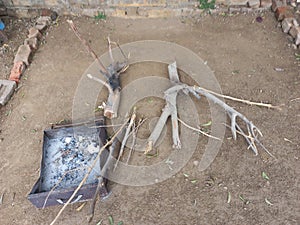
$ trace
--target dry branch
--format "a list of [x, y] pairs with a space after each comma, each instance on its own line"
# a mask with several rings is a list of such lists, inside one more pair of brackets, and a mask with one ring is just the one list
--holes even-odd
[[88, 75], [89, 78], [101, 83], [109, 89], [109, 94], [106, 105], [104, 109], [104, 116], [110, 119], [117, 117], [118, 107], [119, 109], [120, 93], [121, 87], [119, 77], [121, 73], [125, 72], [128, 67], [128, 59], [118, 44], [116, 44], [120, 50], [125, 59], [125, 62], [114, 61], [112, 53], [112, 45], [115, 42], [111, 42], [108, 36], [108, 43], [109, 55], [111, 60], [111, 64], [106, 68], [87, 42], [82, 36], [75, 25], [72, 20], [67, 21], [77, 37], [78, 37], [87, 50], [98, 63], [100, 67], [100, 71], [103, 76], [107, 79], [107, 83], [98, 78], [94, 77], [89, 74]]
[[[217, 97], [214, 95], [224, 96], [213, 92], [207, 90], [203, 88], [194, 86], [194, 87], [184, 84], [179, 81], [178, 75], [174, 67], [176, 67], [176, 62], [168, 66], [169, 71], [169, 75], [170, 79], [174, 86], [165, 91], [165, 97], [166, 105], [157, 123], [148, 140], [147, 146], [145, 152], [146, 153], [152, 150], [161, 133], [162, 130], [166, 123], [169, 116], [171, 115], [172, 127], [173, 147], [180, 148], [180, 141], [178, 133], [178, 120], [186, 126], [191, 127], [182, 121], [177, 118], [177, 113], [176, 100], [177, 94], [181, 91], [186, 94], [189, 93], [193, 95], [199, 99], [200, 95], [204, 96], [209, 100], [218, 105], [225, 110], [231, 120], [231, 125], [230, 127], [234, 140], [236, 140], [237, 134], [241, 134], [245, 139], [248, 144], [250, 149], [257, 155], [258, 154], [257, 145], [261, 146], [268, 154], [272, 155], [263, 145], [260, 141], [258, 137], [262, 135], [261, 131], [248, 119], [242, 114], [237, 111], [228, 105]], [[233, 100], [242, 102], [248, 104], [262, 106], [272, 108], [278, 108], [270, 104], [256, 103], [231, 97], [229, 96], [225, 96], [226, 98]], [[237, 122], [237, 117], [246, 124], [247, 131], [243, 131], [243, 130]]]

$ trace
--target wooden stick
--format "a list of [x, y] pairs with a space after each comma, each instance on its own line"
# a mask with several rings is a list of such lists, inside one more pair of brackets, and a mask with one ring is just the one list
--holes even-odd
[[178, 121], [188, 128], [192, 130], [200, 133], [210, 138], [211, 138], [221, 141], [221, 139], [219, 138], [208, 134], [199, 129], [193, 127], [185, 123], [185, 122], [178, 118]]
[[118, 158], [115, 164], [114, 169], [115, 170], [118, 164], [118, 162], [119, 162], [124, 150], [124, 148], [126, 144], [129, 137], [129, 134], [132, 127], [135, 121], [136, 115], [136, 108], [134, 108], [133, 111], [132, 115], [130, 119], [128, 127], [127, 126], [126, 131], [123, 139], [122, 142], [120, 150], [118, 157]]
[[219, 97], [221, 97], [225, 99], [229, 99], [230, 100], [239, 102], [250, 105], [255, 105], [261, 107], [273, 108], [274, 109], [281, 110], [281, 107], [279, 106], [273, 106], [272, 104], [264, 103], [254, 102], [247, 100], [245, 100], [237, 98], [230, 96], [225, 95], [214, 92], [201, 87], [195, 87], [201, 90], [205, 91]]
[[50, 225], [53, 225], [58, 219], [62, 213], [65, 209], [70, 203], [76, 195], [82, 186], [86, 181], [87, 180], [89, 175], [95, 166], [100, 157], [101, 153], [105, 150], [105, 148], [113, 143], [113, 141], [123, 129], [127, 123], [127, 119], [126, 121], [122, 126], [115, 134], [111, 139], [110, 141], [109, 141], [104, 145], [102, 147], [99, 151], [91, 166], [88, 170], [86, 174], [80, 183], [71, 196], [68, 200], [63, 206]]
[[116, 145], [118, 141], [117, 139], [114, 139], [109, 149], [109, 155], [104, 165], [101, 170], [101, 173], [98, 179], [98, 183], [96, 191], [92, 200], [89, 213], [87, 216], [88, 223], [89, 222], [91, 222], [94, 216], [95, 207], [98, 195], [99, 195], [100, 190], [103, 186], [104, 182], [104, 178], [106, 175], [108, 169], [112, 161], [113, 156], [116, 149]]
[[108, 72], [105, 67], [101, 61], [92, 49], [88, 43], [81, 35], [79, 31], [75, 25], [72, 20], [67, 20], [68, 23], [75, 34], [85, 47], [86, 49], [91, 55], [94, 59], [95, 61], [96, 59], [100, 67], [100, 70], [105, 73], [109, 73]]

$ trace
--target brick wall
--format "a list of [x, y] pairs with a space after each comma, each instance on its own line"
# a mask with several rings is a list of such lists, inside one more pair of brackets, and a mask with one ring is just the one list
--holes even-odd
[[[0, 0], [0, 6], [3, 5], [9, 10], [13, 11], [21, 17], [32, 16], [37, 10], [35, 9], [49, 8], [54, 10], [60, 14], [66, 14], [94, 16], [103, 11], [108, 16], [134, 17], [138, 16], [149, 17], [164, 17], [168, 16], [191, 15], [197, 10], [198, 0]], [[260, 5], [260, 0], [216, 0], [216, 4], [222, 4], [228, 6], [236, 6], [245, 7], [249, 6], [249, 2], [255, 3], [255, 7]], [[270, 2], [272, 0], [265, 0]]]

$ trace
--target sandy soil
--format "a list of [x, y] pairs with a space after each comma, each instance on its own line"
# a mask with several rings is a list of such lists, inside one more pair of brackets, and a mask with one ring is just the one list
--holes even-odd
[[[256, 15], [242, 15], [229, 17], [217, 16], [208, 16], [197, 21], [174, 19], [125, 20], [109, 18], [106, 22], [85, 18], [74, 19], [93, 47], [98, 54], [106, 52], [105, 37], [110, 36], [112, 40], [118, 40], [120, 44], [141, 40], [153, 39], [174, 42], [190, 49], [206, 61], [215, 74], [225, 94], [257, 101], [270, 102], [276, 105], [285, 104], [282, 111], [249, 106], [234, 102], [228, 102], [254, 122], [264, 134], [263, 143], [274, 154], [276, 159], [271, 158], [263, 153], [256, 157], [247, 147], [244, 140], [240, 138], [236, 141], [230, 139], [231, 133], [227, 130], [220, 152], [209, 168], [203, 172], [199, 172], [193, 162], [201, 159], [203, 148], [207, 142], [207, 138], [201, 138], [193, 157], [181, 171], [166, 181], [145, 187], [135, 187], [112, 184], [112, 195], [104, 202], [98, 203], [92, 225], [103, 219], [103, 224], [109, 224], [108, 216], [112, 216], [116, 223], [122, 221], [126, 224], [300, 224], [299, 167], [299, 147], [300, 109], [299, 66], [286, 35], [282, 33], [271, 13], [265, 13], [263, 23], [255, 22]], [[0, 109], [1, 126], [0, 131], [0, 194], [4, 193], [3, 202], [0, 206], [0, 224], [50, 224], [59, 210], [60, 206], [37, 210], [26, 198], [39, 175], [43, 132], [52, 123], [71, 118], [73, 98], [79, 81], [84, 71], [93, 61], [70, 30], [66, 22], [66, 18], [62, 18], [58, 25], [48, 29], [44, 44], [38, 50], [32, 59], [32, 63], [22, 78], [21, 87], [8, 104]], [[141, 76], [164, 70], [161, 76], [166, 76], [165, 65], [144, 64], [134, 65], [126, 72], [128, 76], [122, 80], [122, 86]], [[79, 213], [75, 210], [82, 204], [73, 204], [66, 209], [57, 224], [86, 224], [87, 204]], [[154, 100], [140, 103], [141, 114], [159, 115], [163, 102]], [[269, 181], [262, 178], [262, 171], [270, 177]], [[1, 76], [8, 71], [0, 65]], [[203, 100], [198, 110], [208, 104]], [[277, 72], [273, 68], [283, 68], [284, 72]], [[227, 203], [228, 191], [231, 195], [231, 202]], [[274, 204], [269, 206], [265, 199]], [[189, 174], [188, 179], [183, 174]], [[243, 202], [240, 196], [247, 200]]]

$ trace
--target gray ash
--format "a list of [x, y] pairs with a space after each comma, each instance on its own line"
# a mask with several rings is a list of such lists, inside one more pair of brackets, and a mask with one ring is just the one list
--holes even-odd
[[[73, 187], [78, 185], [82, 180], [97, 155], [100, 148], [99, 143], [98, 132], [88, 136], [82, 135], [65, 135], [67, 133], [62, 132], [65, 136], [60, 136], [58, 132], [55, 136], [44, 140], [44, 147], [47, 149], [44, 153], [44, 160], [43, 165], [41, 187], [42, 191], [49, 191], [57, 184], [56, 189]], [[98, 161], [88, 178], [86, 183], [88, 184], [97, 183], [97, 179], [100, 172], [100, 166]]]

